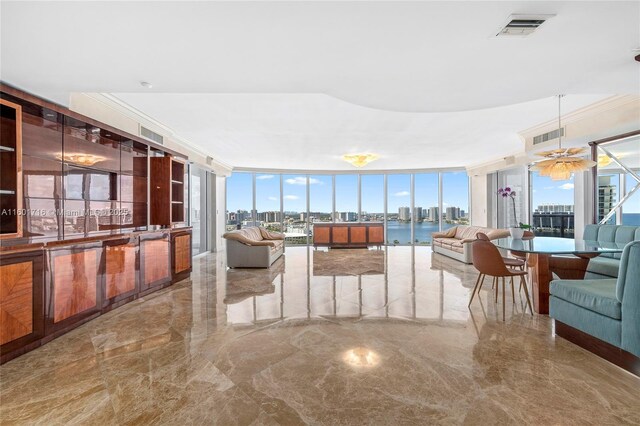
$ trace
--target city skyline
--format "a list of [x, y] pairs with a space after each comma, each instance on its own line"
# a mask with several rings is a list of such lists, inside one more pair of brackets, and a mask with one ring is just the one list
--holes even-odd
[[[253, 206], [252, 185], [252, 173], [235, 172], [227, 181], [227, 211], [231, 212], [241, 210], [251, 211]], [[443, 210], [452, 205], [468, 212], [468, 179], [465, 172], [443, 172]], [[280, 180], [278, 174], [256, 174], [256, 211], [280, 211]], [[306, 212], [306, 175], [282, 175], [283, 199], [283, 211]], [[384, 209], [383, 175], [361, 175], [361, 208], [362, 212], [382, 213]], [[309, 175], [310, 211], [331, 213], [332, 208], [332, 175]], [[336, 175], [336, 212], [358, 212], [357, 189], [357, 175]], [[389, 174], [387, 180], [388, 191], [387, 208], [389, 213], [397, 212], [399, 207], [410, 205], [410, 174]], [[438, 204], [438, 181], [437, 174], [415, 174], [415, 206], [423, 205], [427, 208]]]

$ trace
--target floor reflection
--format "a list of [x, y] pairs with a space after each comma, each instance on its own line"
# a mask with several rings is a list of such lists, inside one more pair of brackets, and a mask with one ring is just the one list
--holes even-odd
[[269, 269], [228, 269], [226, 273], [226, 294], [225, 298], [227, 321], [232, 324], [250, 324], [279, 319], [344, 318], [370, 319], [375, 318], [390, 318], [416, 320], [442, 320], [467, 321], [469, 313], [465, 303], [468, 291], [477, 275], [473, 267], [431, 252], [428, 247], [386, 247], [381, 250], [315, 250], [311, 247], [289, 247], [283, 259]]

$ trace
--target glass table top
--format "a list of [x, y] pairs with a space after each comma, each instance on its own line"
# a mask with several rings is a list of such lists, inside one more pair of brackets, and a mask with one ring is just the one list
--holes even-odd
[[619, 253], [623, 251], [625, 244], [612, 242], [602, 242], [554, 237], [536, 237], [531, 239], [517, 240], [519, 239], [507, 238], [497, 239], [492, 241], [496, 246], [503, 249], [519, 251], [529, 253], [564, 254], [611, 253]]

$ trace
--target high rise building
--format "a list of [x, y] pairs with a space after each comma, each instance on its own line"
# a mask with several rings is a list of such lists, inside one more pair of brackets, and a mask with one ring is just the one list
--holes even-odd
[[460, 209], [457, 207], [452, 207], [452, 206], [446, 208], [446, 220], [450, 221], [457, 220], [460, 218]]
[[440, 221], [439, 208], [437, 207], [430, 207], [428, 217], [429, 215], [429, 221], [434, 222], [438, 222]]
[[423, 220], [423, 208], [421, 207], [414, 207], [413, 216], [414, 221], [418, 222]]
[[[605, 217], [611, 210], [617, 202], [617, 187], [611, 183], [611, 176], [598, 176], [598, 218], [601, 219]], [[615, 225], [615, 217], [613, 223]]]
[[537, 207], [535, 213], [573, 213], [574, 209], [574, 205], [551, 204], [542, 204]]
[[408, 207], [399, 207], [398, 212], [398, 220], [400, 221], [409, 222], [411, 219], [411, 215], [410, 208]]

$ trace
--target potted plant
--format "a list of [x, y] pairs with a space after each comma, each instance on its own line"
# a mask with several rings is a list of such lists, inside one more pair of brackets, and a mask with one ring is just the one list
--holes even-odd
[[498, 189], [497, 193], [504, 198], [510, 198], [512, 203], [513, 213], [513, 219], [515, 223], [515, 226], [509, 227], [509, 230], [512, 238], [517, 239], [522, 239], [525, 230], [531, 229], [531, 226], [518, 221], [515, 201], [516, 195], [516, 191], [514, 191], [509, 187], [508, 187]]

